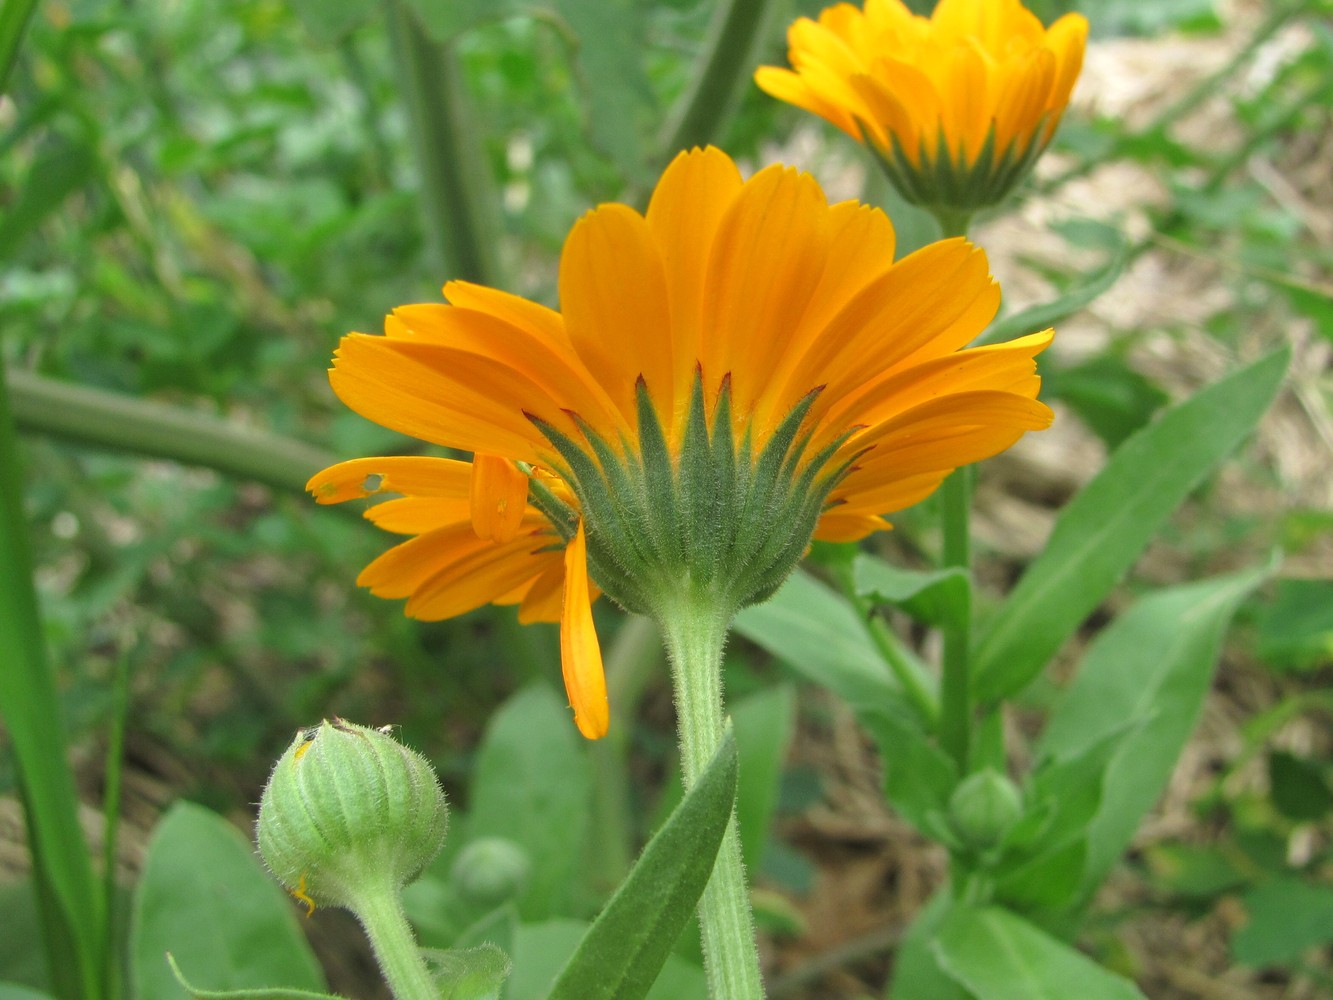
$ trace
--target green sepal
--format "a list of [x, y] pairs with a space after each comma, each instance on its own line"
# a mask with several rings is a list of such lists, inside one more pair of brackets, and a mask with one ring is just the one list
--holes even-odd
[[512, 962], [502, 949], [490, 942], [473, 948], [444, 950], [423, 949], [422, 953], [428, 963], [432, 977], [440, 990], [440, 1000], [499, 1000], [506, 980], [512, 970]]
[[647, 846], [624, 882], [591, 927], [558, 977], [547, 1000], [637, 1000], [647, 995], [680, 934], [694, 913], [695, 906], [707, 883], [735, 802], [737, 765], [734, 737], [728, 733], [707, 769]]
[[646, 488], [649, 511], [648, 528], [658, 533], [665, 559], [684, 562], [685, 552], [682, 537], [686, 528], [675, 497], [674, 465], [668, 444], [644, 379], [640, 376], [636, 384], [636, 396], [640, 452], [643, 472], [642, 480]]

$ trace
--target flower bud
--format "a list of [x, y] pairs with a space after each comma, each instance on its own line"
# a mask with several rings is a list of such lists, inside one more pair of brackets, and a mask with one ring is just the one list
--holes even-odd
[[458, 855], [451, 866], [450, 879], [459, 894], [465, 901], [481, 908], [493, 908], [519, 895], [526, 886], [531, 869], [531, 863], [527, 853], [520, 845], [506, 838], [485, 837], [468, 844]]
[[442, 847], [447, 825], [447, 804], [430, 765], [423, 757], [394, 740], [387, 731], [358, 726], [336, 718], [300, 732], [276, 764], [261, 800], [256, 832], [262, 858], [279, 881], [312, 910], [318, 904], [357, 910], [360, 899], [396, 892], [416, 878]]
[[971, 775], [959, 784], [950, 798], [949, 815], [951, 826], [963, 842], [973, 849], [982, 850], [994, 846], [1022, 815], [1023, 808], [1021, 792], [1008, 777], [990, 768]]

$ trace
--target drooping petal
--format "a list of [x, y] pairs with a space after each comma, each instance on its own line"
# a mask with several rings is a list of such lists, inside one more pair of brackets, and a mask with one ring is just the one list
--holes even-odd
[[512, 540], [517, 534], [524, 515], [527, 502], [528, 478], [511, 460], [496, 455], [478, 454], [473, 459], [470, 496], [471, 518], [474, 530], [479, 537], [503, 543]]
[[566, 548], [564, 559], [565, 573], [563, 605], [560, 628], [562, 669], [565, 686], [579, 730], [587, 739], [598, 739], [606, 735], [609, 728], [609, 708], [603, 662], [592, 616], [587, 569], [586, 537], [584, 527], [581, 521], [577, 532]]

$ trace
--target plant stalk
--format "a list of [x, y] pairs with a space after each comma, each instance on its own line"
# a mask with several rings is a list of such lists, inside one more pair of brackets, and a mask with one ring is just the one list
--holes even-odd
[[771, 0], [728, 0], [717, 7], [710, 27], [704, 54], [699, 59], [693, 79], [672, 110], [662, 134], [669, 136], [659, 156], [664, 162], [680, 151], [715, 142], [731, 116], [752, 70], [754, 55], [767, 33]]
[[380, 892], [367, 894], [357, 901], [356, 914], [367, 934], [378, 966], [395, 1000], [438, 1000], [440, 994], [402, 909], [398, 892], [386, 885]]
[[472, 120], [453, 44], [432, 42], [417, 16], [404, 0], [389, 0], [387, 11], [400, 74], [400, 85], [408, 107], [410, 126], [417, 155], [427, 237], [446, 276], [496, 286], [499, 275], [497, 249], [499, 227], [489, 170], [481, 138], [484, 131]]
[[[969, 773], [972, 708], [970, 696], [970, 634], [971, 602], [969, 598], [955, 621], [944, 627], [940, 704], [940, 741], [943, 748], [955, 761], [961, 778]], [[963, 467], [950, 474], [941, 486], [940, 495], [942, 514], [944, 565], [970, 571], [970, 529], [971, 467]]]
[[328, 452], [296, 440], [248, 428], [210, 415], [17, 371], [8, 375], [7, 386], [12, 395], [14, 416], [20, 431], [49, 434], [79, 443], [210, 468], [228, 475], [254, 480], [274, 488], [303, 495], [308, 476], [338, 460]]
[[[721, 672], [724, 645], [731, 618], [730, 605], [700, 593], [660, 611], [658, 621], [672, 666], [685, 790], [692, 788], [720, 746], [725, 732]], [[699, 912], [710, 1000], [762, 1000], [763, 992], [753, 921], [742, 858], [738, 827], [734, 809], [717, 856], [712, 875], [700, 901]]]

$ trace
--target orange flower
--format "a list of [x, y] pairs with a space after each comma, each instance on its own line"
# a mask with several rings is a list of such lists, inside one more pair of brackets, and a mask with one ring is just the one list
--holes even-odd
[[940, 0], [931, 18], [916, 16], [899, 0], [865, 0], [864, 11], [844, 2], [823, 10], [817, 22], [801, 17], [788, 28], [790, 70], [762, 66], [755, 80], [766, 93], [823, 117], [859, 141], [867, 141], [904, 197], [919, 204], [969, 210], [998, 202], [1022, 176], [1053, 136], [1081, 68], [1088, 26], [1082, 14], [1066, 14], [1048, 29], [1017, 0]]
[[882, 515], [922, 500], [954, 468], [993, 455], [1052, 418], [1037, 394], [1034, 356], [1050, 342], [1050, 330], [1001, 345], [963, 349], [993, 319], [1000, 297], [982, 252], [963, 239], [943, 240], [894, 263], [892, 226], [882, 212], [849, 201], [830, 206], [813, 178], [775, 165], [744, 181], [726, 154], [710, 149], [682, 154], [666, 169], [645, 215], [619, 204], [602, 205], [575, 224], [561, 254], [560, 313], [502, 292], [455, 281], [444, 288], [449, 304], [402, 306], [386, 319], [386, 336], [348, 334], [336, 354], [331, 385], [349, 407], [383, 425], [436, 444], [474, 452], [474, 464], [422, 458], [359, 459], [327, 469], [309, 481], [317, 500], [330, 503], [385, 490], [403, 495], [367, 512], [380, 527], [415, 536], [367, 566], [359, 581], [385, 597], [408, 597], [407, 614], [433, 620], [488, 603], [517, 604], [525, 621], [561, 617], [565, 681], [581, 732], [593, 738], [606, 732], [605, 688], [590, 610], [590, 578], [623, 607], [662, 619], [698, 597], [725, 616], [770, 594], [794, 567], [812, 536], [851, 541], [888, 526]]

